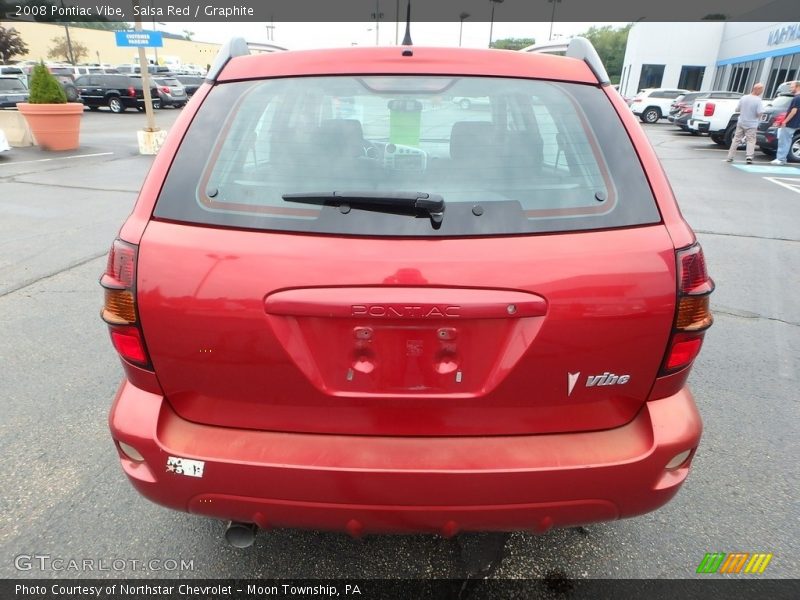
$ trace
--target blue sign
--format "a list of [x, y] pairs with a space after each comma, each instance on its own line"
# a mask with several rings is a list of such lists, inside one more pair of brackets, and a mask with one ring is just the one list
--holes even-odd
[[121, 47], [163, 47], [163, 42], [162, 33], [157, 31], [142, 30], [142, 31], [115, 31], [116, 41], [116, 46]]

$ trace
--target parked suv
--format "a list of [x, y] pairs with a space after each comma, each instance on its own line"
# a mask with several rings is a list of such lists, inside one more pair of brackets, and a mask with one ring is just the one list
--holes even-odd
[[10, 74], [8, 75], [0, 75], [0, 108], [16, 108], [17, 102], [27, 102], [29, 95], [29, 91], [24, 82], [15, 75]]
[[194, 94], [204, 81], [203, 77], [191, 75], [177, 75], [175, 78], [182, 84], [187, 96], [190, 97]]
[[15, 66], [10, 66], [0, 65], [0, 76], [14, 76], [21, 80], [26, 80], [26, 75], [22, 68]]
[[656, 123], [659, 119], [667, 117], [672, 102], [679, 96], [687, 93], [688, 90], [663, 88], [648, 88], [640, 91], [634, 98], [630, 105], [630, 110], [639, 117], [642, 122], [649, 123]]
[[[289, 52], [249, 56], [244, 39], [225, 45], [201, 88], [173, 126], [114, 245], [101, 281], [106, 297], [102, 314], [125, 372], [109, 421], [123, 470], [137, 490], [149, 499], [174, 509], [229, 520], [228, 540], [241, 547], [252, 543], [256, 527], [300, 527], [365, 533], [428, 531], [448, 536], [464, 530], [536, 531], [640, 515], [669, 502], [686, 478], [701, 436], [701, 419], [686, 381], [712, 319], [708, 297], [714, 287], [693, 231], [684, 221], [657, 156], [587, 40], [577, 37], [566, 46], [567, 56], [494, 50], [388, 47]], [[488, 97], [492, 109], [468, 115], [456, 104], [430, 102], [447, 96]]]
[[[92, 74], [79, 77], [74, 82], [84, 103], [92, 110], [97, 110], [101, 107], [107, 106], [113, 113], [120, 113], [129, 108], [135, 108], [140, 110], [144, 109], [144, 95], [141, 78], [133, 77], [122, 74]], [[155, 85], [151, 85], [151, 97], [157, 100], [159, 96]]]
[[76, 66], [68, 64], [49, 64], [48, 67], [49, 71], [54, 75], [60, 75], [67, 76], [74, 80], [76, 78], [82, 75], [86, 75], [91, 73], [90, 67], [86, 66]]
[[[160, 108], [171, 107], [179, 108], [185, 105], [188, 100], [188, 97], [182, 84], [173, 76], [166, 77], [154, 76], [152, 80], [156, 86]], [[141, 79], [141, 75], [135, 75], [131, 76]]]
[[704, 96], [708, 92], [690, 92], [678, 96], [670, 105], [667, 120], [683, 130], [688, 132], [688, 126], [685, 124], [692, 111], [692, 102], [696, 99]]

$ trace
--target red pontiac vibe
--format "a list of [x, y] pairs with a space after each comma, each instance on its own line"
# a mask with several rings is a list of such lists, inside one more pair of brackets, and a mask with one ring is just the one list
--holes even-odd
[[250, 56], [242, 39], [230, 41], [171, 130], [108, 257], [103, 316], [125, 371], [109, 417], [123, 470], [141, 495], [167, 507], [231, 521], [226, 534], [235, 546], [251, 544], [257, 528], [294, 527], [367, 533], [546, 530], [640, 515], [668, 503], [686, 479], [703, 427], [686, 379], [710, 324], [709, 295], [713, 289], [701, 249], [679, 210], [657, 156], [587, 40], [575, 39], [563, 57], [543, 52], [396, 47], [287, 52]]

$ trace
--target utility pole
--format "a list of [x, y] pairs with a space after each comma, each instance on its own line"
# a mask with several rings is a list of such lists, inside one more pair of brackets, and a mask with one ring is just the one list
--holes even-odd
[[265, 26], [267, 30], [267, 40], [270, 41], [274, 41], [274, 28], [275, 30], [274, 21], [274, 15], [270, 15], [270, 25]]
[[[154, 58], [156, 67], [159, 63], [157, 47], [154, 47]], [[155, 14], [153, 14], [152, 19], [152, 27], [153, 31], [156, 31], [156, 27]], [[152, 0], [149, 0], [149, 4], [151, 9], [151, 13], [155, 13], [152, 10]], [[157, 72], [157, 69], [154, 71]], [[148, 64], [149, 66], [149, 61], [147, 64]], [[140, 68], [141, 70], [141, 63]], [[148, 65], [148, 71], [149, 67]]]
[[[66, 36], [68, 55], [68, 59], [71, 65], [75, 65], [75, 61], [74, 56], [71, 40], [68, 21], [65, 21], [64, 24]], [[60, 1], [62, 9], [65, 8], [64, 4], [64, 0]]]
[[[469, 18], [470, 14], [466, 12], [462, 12], [459, 16], [460, 20], [459, 41], [459, 47], [463, 46], [462, 45], [462, 43], [463, 23], [465, 19]], [[490, 36], [491, 38], [491, 33]], [[490, 43], [491, 45], [491, 40]]]
[[396, 17], [395, 40], [395, 45], [399, 45], [399, 29], [400, 15], [399, 10], [400, 4], [400, 0], [396, 0]]
[[[147, 124], [145, 131], [150, 132], [156, 131], [150, 86], [150, 77], [148, 65], [144, 47], [138, 46], [138, 53], [145, 105]], [[142, 31], [142, 25], [140, 11], [136, 10], [134, 31]], [[139, 0], [133, 0], [134, 7], [139, 8]]]
[[379, 24], [380, 20], [383, 16], [383, 13], [380, 12], [380, 8], [379, 4], [380, 0], [376, 0], [376, 7], [375, 11], [371, 16], [375, 19], [376, 23], [375, 32], [376, 30], [376, 46], [380, 45], [379, 44]]
[[492, 45], [494, 16], [495, 5], [503, 2], [505, 0], [490, 0], [491, 8], [490, 30], [489, 41], [489, 49]]
[[563, 0], [548, 0], [548, 2], [553, 4], [552, 12], [551, 15], [550, 32], [548, 41], [551, 41], [553, 37], [553, 28], [556, 5], [556, 4], [561, 2]]

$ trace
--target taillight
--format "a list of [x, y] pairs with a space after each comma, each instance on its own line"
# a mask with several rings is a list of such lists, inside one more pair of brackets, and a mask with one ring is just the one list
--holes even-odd
[[776, 127], [780, 127], [783, 123], [786, 117], [787, 113], [785, 112], [779, 114], [775, 116], [772, 126]]
[[705, 330], [712, 326], [713, 320], [709, 305], [709, 297], [714, 288], [714, 282], [708, 275], [702, 249], [698, 243], [676, 252], [677, 280], [677, 299], [673, 330], [662, 366], [660, 376], [667, 375], [689, 366], [697, 356], [701, 348]]
[[145, 364], [149, 362], [141, 337], [140, 331], [135, 327], [127, 327], [123, 328], [112, 328], [110, 333], [113, 345], [119, 354], [131, 362], [141, 364]]
[[105, 296], [101, 317], [108, 324], [113, 345], [123, 359], [139, 366], [149, 368], [150, 363], [139, 322], [136, 306], [136, 274], [137, 246], [117, 239], [113, 244], [109, 253], [106, 269], [100, 280]]
[[132, 86], [128, 88], [128, 96], [131, 97], [136, 97], [136, 91], [134, 87]]
[[166, 86], [162, 86], [160, 89], [163, 93], [168, 94], [172, 93], [171, 92], [170, 87]]
[[715, 111], [715, 104], [708, 101], [705, 105], [704, 112], [704, 116], [713, 116]]
[[686, 366], [694, 360], [699, 353], [702, 343], [702, 337], [691, 337], [679, 334], [673, 336], [670, 349], [664, 368], [667, 371], [674, 371]]

